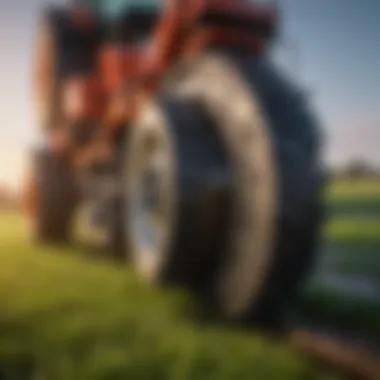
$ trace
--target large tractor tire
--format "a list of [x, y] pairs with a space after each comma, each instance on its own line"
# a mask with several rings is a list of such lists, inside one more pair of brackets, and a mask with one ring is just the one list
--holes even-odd
[[29, 191], [32, 191], [32, 212], [28, 215], [29, 221], [29, 228], [30, 238], [36, 243], [69, 243], [72, 223], [77, 197], [77, 191], [75, 179], [73, 173], [67, 160], [64, 156], [57, 154], [45, 146], [36, 150], [33, 155], [32, 184]]
[[126, 192], [126, 240], [133, 264], [139, 273], [155, 283], [172, 282], [185, 285], [212, 296], [220, 313], [234, 320], [253, 320], [274, 325], [282, 319], [286, 310], [296, 302], [299, 289], [312, 268], [318, 242], [321, 210], [322, 173], [319, 158], [319, 127], [297, 90], [287, 82], [271, 64], [264, 60], [257, 60], [243, 53], [221, 51], [206, 54], [202, 57], [184, 64], [166, 81], [161, 99], [146, 106], [137, 122], [129, 145], [126, 166], [127, 187]]

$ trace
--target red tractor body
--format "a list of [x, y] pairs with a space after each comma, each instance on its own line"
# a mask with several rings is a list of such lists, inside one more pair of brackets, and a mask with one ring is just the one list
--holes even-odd
[[[207, 49], [221, 45], [247, 49], [254, 54], [263, 54], [276, 28], [276, 8], [271, 5], [257, 5], [255, 1], [243, 0], [199, 0], [197, 1], [167, 1], [160, 13], [150, 10], [139, 9], [138, 1], [135, 5], [137, 10], [129, 12], [120, 23], [119, 36], [113, 40], [102, 39], [102, 34], [111, 26], [105, 25], [93, 9], [75, 6], [68, 12], [68, 22], [75, 33], [87, 35], [98, 34], [98, 40], [92, 53], [96, 61], [82, 75], [74, 70], [65, 74], [63, 88], [67, 95], [68, 110], [63, 102], [63, 113], [73, 117], [73, 108], [77, 111], [76, 117], [83, 119], [102, 119], [107, 121], [107, 111], [114, 108], [112, 99], [118, 99], [118, 95], [124, 91], [128, 93], [128, 87], [133, 85], [133, 94], [129, 95], [127, 108], [133, 108], [136, 112], [124, 113], [122, 117], [132, 118], [138, 110], [140, 99], [154, 93], [172, 65], [186, 58], [193, 57]], [[131, 120], [120, 120], [116, 121], [126, 126]], [[115, 114], [111, 111], [111, 123], [115, 122]], [[42, 81], [38, 80], [37, 85], [41, 85]]]
[[320, 222], [320, 195], [323, 183], [319, 163], [319, 137], [317, 124], [296, 87], [284, 79], [267, 54], [278, 29], [278, 11], [276, 2], [259, 0], [126, 0], [115, 3], [105, 0], [78, 0], [68, 9], [46, 11], [37, 57], [36, 95], [45, 145], [36, 152], [25, 198], [33, 236], [41, 241], [68, 240], [73, 222], [85, 210], [80, 224], [94, 229], [93, 237], [102, 237], [108, 250], [132, 264], [138, 273], [153, 282], [180, 284], [212, 297], [224, 315], [240, 320], [252, 317], [273, 324], [297, 297], [299, 285], [305, 278], [312, 265]]

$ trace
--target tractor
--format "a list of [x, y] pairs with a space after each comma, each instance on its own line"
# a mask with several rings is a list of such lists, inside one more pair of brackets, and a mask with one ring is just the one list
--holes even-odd
[[276, 65], [271, 55], [279, 33], [279, 5], [275, 1], [243, 0], [81, 0], [62, 8], [45, 8], [37, 37], [35, 97], [41, 143], [31, 151], [31, 166], [25, 189], [25, 213], [31, 238], [37, 243], [62, 243], [72, 239], [77, 227], [87, 239], [101, 245], [109, 255], [131, 266], [141, 279], [152, 284], [169, 284], [190, 289], [203, 298], [224, 318], [235, 321], [252, 321], [275, 326], [298, 301], [300, 288], [311, 271], [317, 252], [322, 215], [323, 170], [321, 163], [321, 132], [319, 123], [304, 94]]

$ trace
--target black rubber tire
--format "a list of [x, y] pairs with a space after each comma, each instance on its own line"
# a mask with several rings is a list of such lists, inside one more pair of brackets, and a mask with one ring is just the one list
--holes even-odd
[[[224, 243], [221, 235], [226, 228], [229, 208], [229, 194], [231, 179], [224, 147], [211, 123], [198, 104], [189, 102], [174, 101], [170, 99], [162, 99], [161, 103], [153, 104], [143, 111], [134, 128], [127, 150], [127, 163], [125, 167], [125, 180], [127, 187], [125, 203], [127, 219], [125, 223], [126, 238], [125, 243], [126, 252], [140, 273], [153, 283], [174, 283], [201, 290], [205, 289], [210, 278], [209, 274], [215, 267], [216, 256], [222, 250]], [[146, 140], [153, 137], [165, 145], [168, 153], [168, 168], [166, 172], [169, 177], [166, 183], [167, 198], [170, 214], [165, 221], [169, 234], [158, 251], [158, 260], [154, 262], [144, 262], [140, 245], [141, 240], [132, 225], [137, 217], [133, 210], [136, 205], [134, 185], [139, 181], [141, 158], [140, 154]]]
[[229, 250], [216, 290], [219, 295], [219, 304], [221, 311], [230, 316], [241, 319], [252, 318], [275, 325], [289, 306], [296, 301], [298, 291], [312, 269], [317, 249], [321, 219], [323, 176], [320, 158], [320, 132], [318, 122], [305, 104], [301, 92], [288, 82], [270, 62], [253, 58], [245, 53], [233, 51], [224, 51], [206, 56], [184, 65], [168, 82], [168, 91], [173, 95], [196, 99], [203, 104], [212, 118], [227, 147], [235, 178], [235, 189], [232, 197], [235, 219], [230, 240]]
[[[161, 131], [171, 143], [173, 167], [177, 165], [178, 175], [172, 179], [172, 185], [178, 189], [179, 197], [173, 207], [177, 209], [177, 225], [172, 221], [172, 237], [161, 268], [155, 268], [151, 277], [155, 281], [173, 278], [177, 282], [189, 282], [201, 278], [202, 285], [206, 276], [210, 281], [206, 290], [211, 290], [220, 312], [226, 317], [239, 320], [253, 319], [273, 325], [283, 318], [283, 313], [297, 298], [297, 291], [313, 266], [319, 234], [323, 177], [319, 157], [320, 137], [318, 124], [297, 91], [268, 61], [255, 59], [245, 53], [228, 51], [207, 54], [178, 68], [165, 84], [163, 98], [176, 99], [162, 105], [152, 105], [146, 108], [136, 126], [136, 136], [153, 126]], [[202, 205], [207, 210], [209, 206], [200, 190], [207, 176], [196, 175], [192, 183], [186, 184], [185, 178], [191, 178], [190, 173], [204, 172], [205, 158], [211, 156], [213, 164], [219, 162], [224, 170], [230, 167], [232, 175], [232, 187], [227, 186], [222, 192], [224, 199], [214, 210], [208, 210], [218, 223], [207, 232], [207, 240], [214, 243], [206, 248], [197, 228], [201, 220], [195, 212]], [[194, 189], [190, 200], [184, 202], [186, 189]], [[196, 120], [203, 114], [212, 120]], [[133, 170], [132, 153], [129, 162], [131, 172]], [[225, 211], [225, 217], [216, 217], [220, 211]], [[202, 110], [193, 110], [194, 101]], [[218, 238], [222, 244], [216, 250]], [[178, 116], [178, 109], [182, 109], [182, 116]], [[133, 151], [133, 143], [129, 148]]]
[[55, 154], [47, 148], [37, 150], [34, 154], [34, 173], [36, 182], [37, 198], [37, 216], [33, 221], [32, 232], [32, 239], [37, 243], [66, 243], [70, 241], [72, 223], [74, 212], [78, 199], [77, 189], [74, 175], [68, 163], [64, 157]]

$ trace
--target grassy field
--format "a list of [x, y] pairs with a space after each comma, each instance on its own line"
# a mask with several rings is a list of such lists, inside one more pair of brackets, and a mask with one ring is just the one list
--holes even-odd
[[380, 216], [380, 180], [373, 179], [363, 180], [352, 180], [348, 179], [344, 180], [335, 181], [329, 188], [326, 195], [327, 201], [329, 205], [329, 211], [331, 216], [339, 215], [342, 216], [355, 216], [356, 218], [361, 217], [365, 219], [370, 217], [379, 218]]
[[[321, 368], [286, 347], [253, 333], [219, 326], [205, 326], [197, 324], [193, 317], [197, 306], [188, 296], [174, 290], [157, 290], [139, 284], [126, 268], [117, 268], [105, 263], [85, 259], [80, 250], [49, 248], [42, 250], [28, 245], [22, 235], [19, 215], [3, 214], [0, 221], [0, 380], [45, 380], [160, 379], [164, 380], [207, 379], [269, 379], [335, 380], [341, 377]], [[375, 299], [351, 286], [353, 277], [366, 279], [380, 287], [380, 224], [372, 212], [366, 220], [361, 210], [358, 217], [355, 213], [337, 213], [337, 204], [354, 202], [358, 205], [369, 202], [367, 196], [371, 195], [371, 205], [380, 205], [380, 186], [376, 184], [363, 184], [354, 189], [350, 184], [333, 184], [327, 196], [329, 205], [336, 210], [333, 218], [325, 227], [326, 239], [316, 271], [305, 291], [305, 305], [316, 314], [349, 325], [358, 325], [379, 333], [380, 305]], [[350, 285], [342, 286], [345, 281]]]
[[21, 379], [71, 380], [102, 379], [253, 379], [339, 379], [336, 375], [329, 374], [287, 348], [250, 333], [223, 328], [197, 325], [192, 319], [196, 304], [186, 296], [177, 292], [151, 289], [138, 283], [125, 269], [120, 269], [98, 262], [91, 262], [79, 257], [76, 251], [49, 249], [40, 251], [26, 244], [19, 234], [19, 217], [9, 214], [0, 219], [0, 338], [0, 379]]
[[325, 228], [325, 239], [316, 272], [305, 292], [305, 303], [312, 312], [326, 319], [354, 329], [359, 329], [380, 339], [380, 180], [347, 180], [334, 182], [328, 190], [326, 198], [329, 218]]

